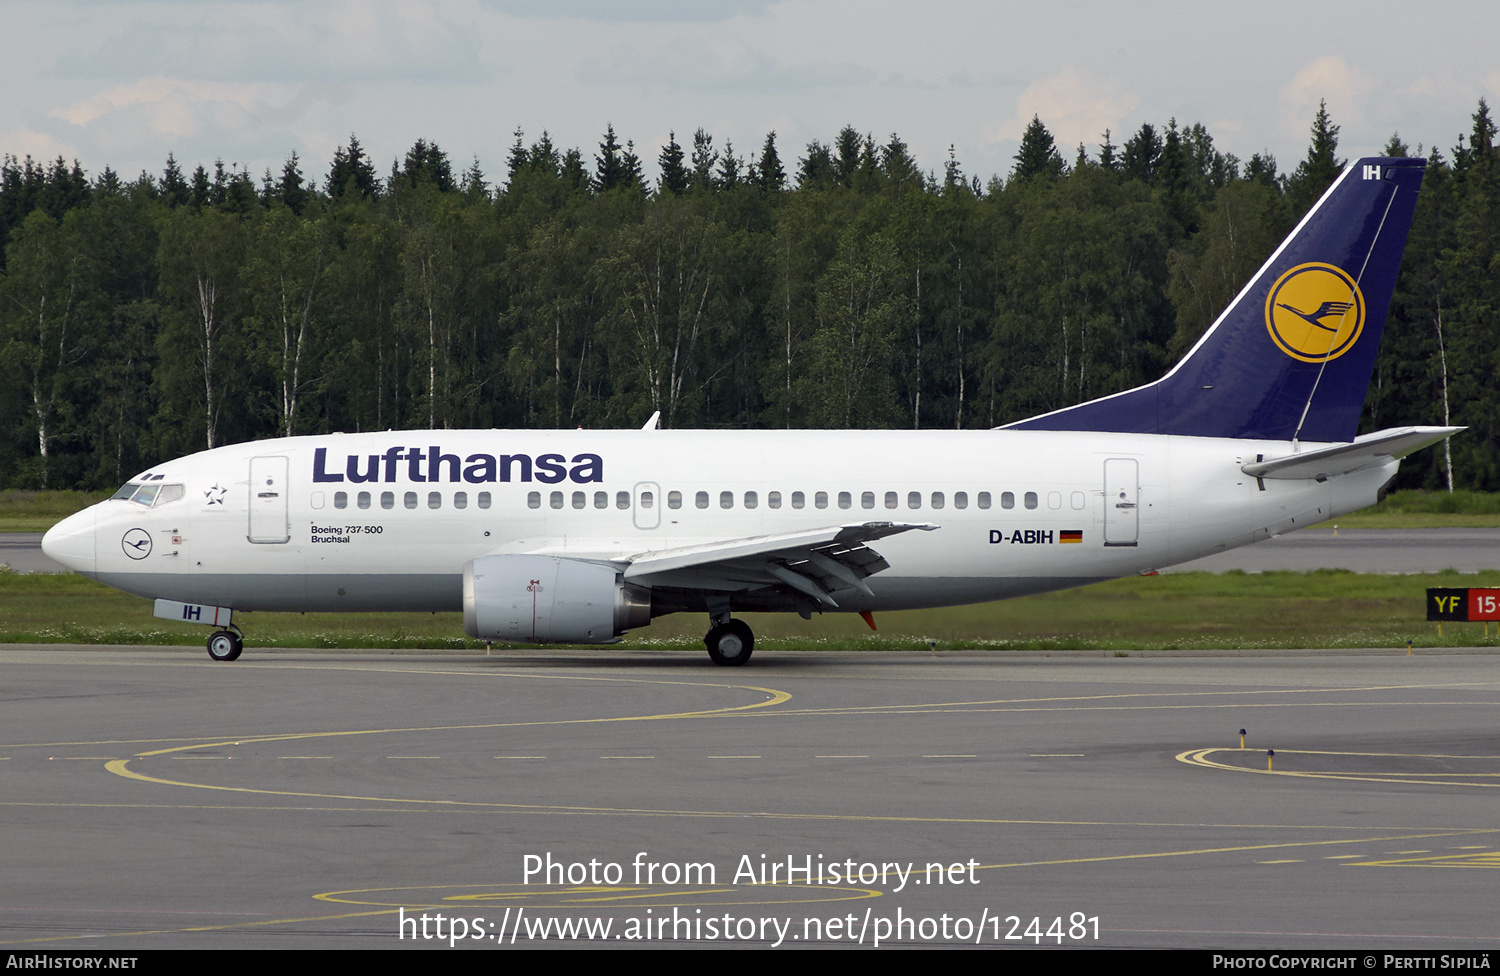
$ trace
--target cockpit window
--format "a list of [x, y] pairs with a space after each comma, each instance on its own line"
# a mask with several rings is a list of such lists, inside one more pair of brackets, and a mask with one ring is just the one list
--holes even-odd
[[126, 483], [110, 499], [128, 500], [148, 507], [166, 504], [181, 499], [185, 494], [185, 487], [179, 483], [166, 485]]

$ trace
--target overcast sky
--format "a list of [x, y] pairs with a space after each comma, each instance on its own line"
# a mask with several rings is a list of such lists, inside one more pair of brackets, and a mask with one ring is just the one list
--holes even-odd
[[1205, 123], [1220, 149], [1244, 158], [1269, 149], [1285, 172], [1304, 154], [1319, 98], [1341, 128], [1341, 157], [1377, 153], [1392, 134], [1450, 152], [1482, 95], [1494, 106], [1500, 93], [1500, 5], [1491, 0], [1416, 5], [1385, 0], [1333, 3], [912, 2], [908, 0], [516, 0], [284, 2], [0, 0], [0, 153], [79, 160], [92, 177], [107, 163], [128, 178], [145, 169], [159, 174], [170, 151], [187, 171], [218, 159], [276, 172], [293, 149], [303, 160], [303, 173], [322, 182], [335, 148], [355, 132], [383, 175], [418, 137], [437, 142], [460, 171], [477, 158], [490, 181], [501, 179], [516, 128], [530, 141], [547, 129], [560, 147], [581, 147], [590, 166], [607, 123], [635, 144], [654, 179], [656, 156], [672, 129], [685, 146], [698, 126], [747, 157], [773, 129], [789, 171], [810, 140], [829, 142], [846, 123], [883, 141], [899, 133], [925, 170], [940, 170], [951, 144], [967, 175], [1006, 174], [1027, 121], [1039, 114], [1071, 161], [1080, 140], [1095, 154], [1105, 128], [1121, 143], [1144, 122]]

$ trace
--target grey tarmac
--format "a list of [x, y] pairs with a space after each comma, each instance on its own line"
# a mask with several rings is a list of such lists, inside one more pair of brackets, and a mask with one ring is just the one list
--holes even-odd
[[[1, 647], [0, 939], [9, 951], [46, 948], [93, 953], [140, 948], [424, 948], [451, 952], [445, 939], [397, 938], [411, 913], [465, 920], [464, 948], [499, 948], [492, 926], [517, 917], [609, 919], [616, 936], [633, 920], [681, 919], [677, 931], [608, 945], [704, 945], [704, 918], [785, 922], [712, 945], [868, 944], [880, 919], [924, 920], [886, 944], [957, 945], [936, 933], [969, 925], [968, 944], [997, 945], [1043, 945], [1086, 946], [1447, 949], [1494, 947], [1500, 932], [1492, 901], [1500, 862], [1500, 676], [1489, 653], [1357, 651], [1134, 655], [766, 652], [745, 670], [718, 669], [691, 652], [343, 652], [263, 650], [232, 665], [212, 664], [196, 648]], [[785, 884], [788, 863], [857, 873], [854, 881]], [[570, 875], [524, 884], [528, 856]], [[746, 870], [779, 870], [778, 884], [756, 884]], [[615, 867], [618, 879], [584, 877]]]
[[17, 572], [28, 573], [44, 572], [49, 573], [67, 572], [66, 568], [47, 557], [41, 550], [42, 533], [0, 533], [0, 565], [8, 565]]

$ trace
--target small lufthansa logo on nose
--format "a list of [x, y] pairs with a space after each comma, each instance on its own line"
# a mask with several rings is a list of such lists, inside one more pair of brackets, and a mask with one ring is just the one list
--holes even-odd
[[1352, 348], [1361, 333], [1365, 314], [1363, 298], [1357, 284], [1347, 273], [1328, 263], [1306, 263], [1290, 269], [1277, 280], [1267, 299], [1265, 313], [1267, 328], [1275, 344], [1288, 355], [1303, 362], [1320, 363], [1336, 359]]
[[122, 549], [128, 557], [138, 560], [144, 558], [149, 555], [152, 549], [152, 541], [148, 532], [140, 528], [132, 528], [126, 532], [122, 539]]

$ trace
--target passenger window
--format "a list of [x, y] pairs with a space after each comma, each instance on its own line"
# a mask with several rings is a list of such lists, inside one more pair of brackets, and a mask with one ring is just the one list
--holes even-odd
[[340, 491], [334, 494], [334, 505], [335, 509], [346, 509], [348, 502], [348, 496], [346, 492]]
[[406, 509], [413, 510], [417, 508], [418, 502], [417, 493], [412, 491], [404, 492], [404, 505]]
[[1036, 492], [1026, 492], [1024, 496], [1024, 504], [1026, 509], [1036, 509], [1038, 506], [1038, 496]]
[[1015, 504], [1015, 497], [1013, 492], [1007, 491], [1001, 493], [1001, 507], [1006, 510], [1013, 509]]
[[828, 506], [828, 496], [826, 492], [820, 491], [815, 494], [815, 507], [818, 509], [826, 509]]
[[371, 507], [372, 499], [371, 494], [366, 491], [360, 491], [357, 497], [357, 507], [361, 510], [367, 510]]
[[395, 502], [395, 497], [393, 492], [389, 491], [384, 491], [381, 495], [381, 508], [385, 510], [390, 510], [394, 508]]
[[940, 509], [944, 508], [945, 502], [945, 497], [943, 492], [933, 492], [931, 498], [931, 507], [935, 509]]
[[596, 491], [594, 495], [594, 507], [597, 509], [607, 509], [609, 502], [608, 493], [604, 491]]
[[583, 510], [587, 505], [587, 497], [585, 492], [581, 491], [574, 491], [572, 494], [572, 507], [576, 510]]
[[429, 492], [427, 503], [429, 509], [435, 510], [441, 508], [442, 500], [441, 492]]
[[642, 491], [640, 494], [640, 505], [642, 509], [652, 509], [654, 506], [654, 493], [650, 491]]
[[549, 504], [552, 509], [559, 510], [563, 508], [565, 503], [564, 493], [560, 491], [554, 491], [550, 493]]
[[[539, 491], [531, 491], [528, 495], [527, 503], [529, 508], [538, 510], [541, 506], [541, 496]], [[482, 503], [480, 507], [485, 507]]]
[[709, 494], [705, 491], [697, 491], [695, 497], [695, 504], [698, 509], [707, 509], [709, 506]]
[[491, 507], [491, 496], [490, 492], [486, 491], [478, 494], [477, 498], [478, 508], [486, 510]]
[[861, 504], [864, 509], [873, 509], [875, 505], [875, 497], [874, 492], [866, 491], [861, 494]]
[[1062, 497], [1060, 492], [1053, 491], [1048, 493], [1048, 507], [1052, 510], [1059, 510], [1062, 506]]
[[852, 494], [847, 491], [843, 491], [838, 494], [838, 505], [840, 509], [848, 509], [852, 507]]
[[922, 497], [920, 492], [913, 491], [908, 493], [908, 508], [913, 509], [920, 509], [922, 506]]
[[325, 504], [325, 494], [319, 490], [312, 493], [310, 500], [311, 508], [315, 510], [321, 510]]
[[968, 504], [968, 497], [966, 492], [955, 492], [953, 501], [955, 509], [966, 509]]
[[793, 509], [802, 509], [805, 505], [805, 497], [803, 492], [799, 491], [794, 491], [791, 496], [791, 504]]
[[1084, 492], [1074, 492], [1071, 495], [1070, 499], [1071, 507], [1075, 510], [1081, 510], [1085, 507], [1086, 501]]
[[720, 505], [721, 509], [731, 509], [733, 506], [733, 492], [729, 491], [721, 491], [720, 496]]
[[467, 506], [467, 493], [463, 491], [457, 491], [454, 496], [453, 502], [455, 509], [465, 509]]
[[983, 509], [989, 509], [991, 506], [991, 496], [989, 492], [978, 492], [976, 499], [978, 508]]
[[680, 491], [674, 490], [669, 492], [668, 497], [668, 503], [669, 509], [676, 510], [681, 509], [683, 497]]
[[774, 509], [780, 509], [782, 499], [780, 491], [772, 491], [768, 493], [767, 502], [769, 508]]
[[616, 508], [619, 510], [628, 510], [631, 504], [629, 491], [618, 491], [616, 495]]
[[747, 491], [744, 495], [744, 506], [748, 509], [755, 509], [758, 505], [758, 497], [756, 491]]

